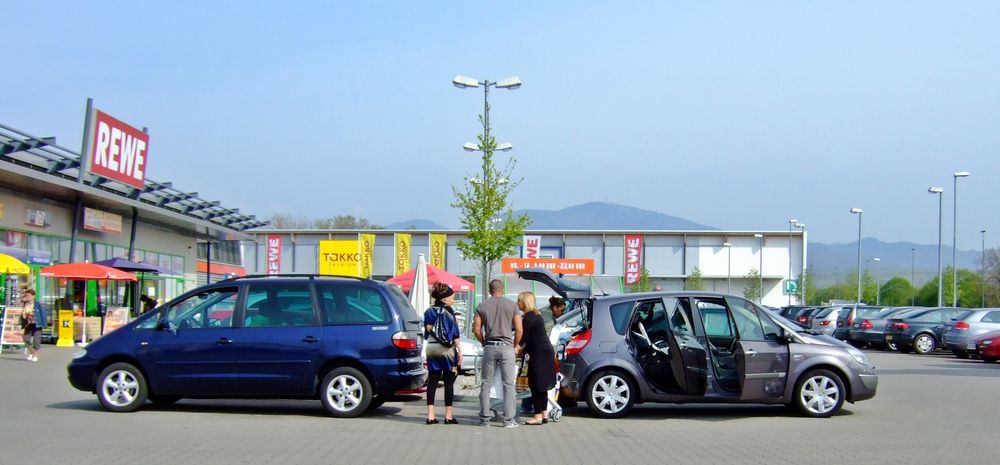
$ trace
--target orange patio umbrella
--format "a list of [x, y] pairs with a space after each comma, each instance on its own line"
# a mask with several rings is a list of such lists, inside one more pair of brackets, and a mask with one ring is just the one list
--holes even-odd
[[[54, 265], [40, 269], [40, 275], [45, 277], [62, 278], [76, 280], [102, 280], [125, 281], [136, 281], [137, 279], [134, 274], [106, 266], [93, 263], [75, 263]], [[86, 323], [84, 322], [81, 333], [81, 344], [85, 344], [86, 338]], [[86, 302], [86, 296], [84, 293], [84, 302]]]

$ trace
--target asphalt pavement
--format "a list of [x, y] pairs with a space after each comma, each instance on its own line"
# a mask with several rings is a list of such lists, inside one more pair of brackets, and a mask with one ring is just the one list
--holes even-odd
[[1000, 431], [996, 413], [1000, 408], [1000, 367], [975, 360], [959, 360], [943, 353], [927, 356], [869, 351], [880, 372], [879, 394], [872, 400], [847, 405], [832, 419], [804, 418], [781, 406], [641, 405], [627, 418], [612, 420], [592, 418], [584, 406], [567, 410], [561, 422], [510, 429], [477, 427], [478, 405], [466, 399], [456, 404], [459, 425], [424, 425], [424, 398], [416, 396], [397, 398], [360, 419], [329, 418], [318, 401], [284, 400], [184, 400], [171, 407], [152, 407], [128, 414], [104, 412], [92, 394], [74, 390], [67, 382], [65, 368], [75, 349], [63, 349], [44, 345], [39, 363], [27, 362], [20, 353], [5, 351], [0, 358], [0, 411], [4, 420], [0, 437], [0, 463], [143, 464], [359, 464], [363, 463], [500, 464], [633, 464], [649, 463], [734, 464], [909, 464], [1000, 463], [996, 446]]

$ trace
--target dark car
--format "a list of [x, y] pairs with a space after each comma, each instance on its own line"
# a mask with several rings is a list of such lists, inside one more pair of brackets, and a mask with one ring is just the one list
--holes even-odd
[[833, 333], [833, 337], [839, 340], [845, 341], [849, 340], [849, 332], [851, 328], [859, 318], [863, 318], [867, 315], [872, 315], [889, 307], [880, 306], [862, 305], [860, 304], [856, 305], [852, 305], [842, 306], [848, 311], [839, 312], [836, 327]]
[[924, 310], [927, 307], [891, 307], [889, 308], [881, 309], [873, 313], [864, 312], [864, 316], [856, 318], [854, 324], [850, 327], [848, 341], [857, 347], [871, 347], [897, 350], [894, 343], [887, 344], [885, 339], [886, 327], [889, 317], [902, 318], [909, 314]]
[[909, 314], [901, 318], [889, 318], [887, 322], [885, 339], [887, 344], [894, 343], [898, 351], [905, 353], [915, 352], [919, 354], [928, 354], [941, 345], [942, 336], [945, 328], [945, 323], [955, 318], [961, 319], [961, 315], [970, 310], [951, 307], [940, 307], [938, 308], [931, 308]]
[[[560, 403], [584, 400], [594, 415], [606, 418], [620, 417], [628, 413], [635, 404], [643, 402], [680, 403], [741, 403], [794, 405], [807, 416], [828, 417], [837, 412], [845, 401], [856, 402], [875, 396], [878, 378], [874, 367], [863, 352], [831, 338], [809, 334], [741, 297], [698, 291], [651, 292], [591, 297], [584, 307], [586, 328], [572, 336], [566, 344], [559, 369], [567, 382]], [[564, 294], [589, 294], [589, 290], [540, 268], [518, 269], [520, 278], [539, 281]]]
[[76, 353], [68, 368], [69, 381], [78, 390], [94, 392], [105, 409], [122, 412], [138, 410], [147, 400], [168, 405], [182, 398], [319, 398], [331, 416], [354, 417], [385, 402], [395, 391], [416, 388], [424, 384], [428, 374], [422, 365], [420, 319], [397, 286], [364, 279], [318, 276], [282, 275], [234, 278], [207, 285], [184, 294], [95, 341]]

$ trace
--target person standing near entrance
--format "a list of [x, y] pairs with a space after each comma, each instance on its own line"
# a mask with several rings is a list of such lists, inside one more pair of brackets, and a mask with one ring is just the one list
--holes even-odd
[[38, 352], [40, 348], [42, 331], [47, 325], [47, 321], [45, 313], [41, 306], [36, 300], [36, 292], [32, 289], [28, 289], [24, 291], [23, 298], [22, 325], [24, 333], [24, 339], [28, 352], [27, 361], [38, 362]]
[[489, 426], [492, 416], [490, 408], [490, 387], [499, 369], [504, 392], [503, 423], [504, 427], [518, 427], [515, 417], [515, 379], [516, 373], [515, 356], [515, 348], [520, 346], [522, 335], [522, 324], [521, 317], [515, 304], [504, 297], [504, 284], [499, 280], [492, 280], [489, 284], [490, 297], [478, 305], [474, 318], [473, 327], [474, 336], [483, 344], [483, 358], [481, 363], [482, 379], [480, 389], [480, 426]]

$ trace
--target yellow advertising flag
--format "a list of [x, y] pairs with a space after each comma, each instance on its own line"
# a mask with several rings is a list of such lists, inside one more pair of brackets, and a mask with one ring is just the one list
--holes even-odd
[[429, 264], [440, 269], [445, 269], [445, 255], [447, 243], [447, 238], [446, 234], [429, 234], [429, 255], [430, 259]]
[[410, 267], [411, 243], [411, 234], [406, 234], [398, 233], [394, 235], [395, 239], [395, 271], [394, 275], [399, 275], [408, 272]]
[[375, 234], [359, 234], [360, 252], [360, 276], [364, 278], [371, 278], [373, 271], [372, 267], [375, 238]]
[[319, 243], [319, 274], [330, 275], [359, 276], [359, 266], [360, 262], [359, 245], [359, 240], [321, 240]]

